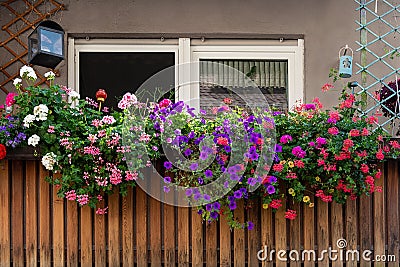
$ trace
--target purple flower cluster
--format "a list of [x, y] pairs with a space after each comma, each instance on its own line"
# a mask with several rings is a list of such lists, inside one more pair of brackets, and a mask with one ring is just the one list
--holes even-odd
[[297, 146], [292, 149], [292, 154], [297, 157], [300, 158], [304, 158], [306, 156], [306, 152], [299, 146]]

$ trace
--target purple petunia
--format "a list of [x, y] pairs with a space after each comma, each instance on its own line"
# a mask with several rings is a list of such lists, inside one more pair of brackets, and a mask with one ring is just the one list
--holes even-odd
[[164, 186], [163, 189], [165, 193], [168, 193], [170, 190], [170, 188], [166, 186]]
[[282, 152], [282, 146], [278, 144], [276, 144], [274, 150], [274, 151], [278, 153]]
[[182, 153], [187, 157], [192, 154], [192, 150], [188, 148]]
[[204, 182], [203, 178], [199, 177], [198, 180], [198, 182], [201, 186]]
[[257, 182], [258, 181], [254, 178], [250, 177], [249, 179], [248, 177], [247, 183], [251, 186], [255, 186], [255, 185]]
[[272, 185], [268, 185], [267, 189], [267, 193], [270, 194], [270, 195], [275, 193], [276, 191], [275, 187]]
[[277, 182], [277, 178], [274, 176], [269, 176], [269, 182], [272, 183], [276, 183]]
[[248, 230], [250, 230], [254, 229], [254, 223], [250, 221], [248, 223]]
[[206, 206], [206, 210], [209, 211], [213, 210], [212, 209], [212, 205], [211, 204], [207, 204]]
[[221, 206], [219, 202], [215, 202], [214, 204], [213, 202], [213, 209], [216, 210], [220, 210]]
[[212, 219], [217, 219], [219, 215], [217, 212], [212, 212], [211, 211], [210, 216]]
[[213, 176], [213, 172], [211, 170], [207, 170], [204, 172], [205, 176], [209, 178]]
[[208, 201], [212, 198], [208, 195], [206, 194], [204, 194], [203, 199], [204, 197], [204, 200]]
[[165, 162], [164, 163], [164, 167], [168, 170], [172, 168], [172, 163], [168, 161], [167, 161]]
[[199, 159], [200, 158], [202, 160], [206, 160], [208, 158], [208, 154], [204, 152], [201, 152], [200, 155]]
[[192, 163], [190, 166], [190, 168], [192, 171], [196, 171], [198, 167], [198, 163]]
[[191, 196], [193, 194], [193, 190], [190, 188], [188, 188], [185, 193], [187, 197], [188, 195], [188, 197]]
[[236, 190], [238, 191], [235, 191], [233, 196], [237, 199], [238, 199], [242, 198], [242, 194], [243, 195], [241, 191], [240, 190]]
[[232, 210], [236, 209], [237, 205], [235, 201], [231, 201], [228, 206], [230, 210]]
[[167, 176], [165, 177], [164, 178], [164, 182], [167, 183], [171, 183], [171, 177]]

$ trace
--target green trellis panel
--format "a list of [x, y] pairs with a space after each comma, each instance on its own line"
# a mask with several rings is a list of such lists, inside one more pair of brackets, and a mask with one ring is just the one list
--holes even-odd
[[[360, 33], [360, 41], [355, 42], [360, 46], [357, 50], [361, 54], [360, 64], [356, 64], [358, 68], [357, 74], [361, 74], [360, 90], [357, 92], [367, 104], [361, 112], [367, 115], [379, 114], [383, 111], [390, 114], [390, 117], [382, 117], [379, 121], [379, 125], [385, 128], [388, 132], [395, 133], [399, 125], [400, 113], [396, 113], [390, 110], [385, 104], [388, 99], [394, 97], [399, 100], [400, 107], [400, 93], [398, 89], [392, 90], [388, 85], [389, 82], [394, 81], [400, 77], [400, 63], [399, 50], [400, 34], [399, 30], [400, 16], [400, 5], [398, 1], [376, 0], [354, 0], [359, 6], [356, 10], [360, 12], [360, 21], [356, 20], [357, 25], [357, 29]], [[383, 87], [389, 87], [391, 95], [382, 101], [378, 96], [379, 90]]]

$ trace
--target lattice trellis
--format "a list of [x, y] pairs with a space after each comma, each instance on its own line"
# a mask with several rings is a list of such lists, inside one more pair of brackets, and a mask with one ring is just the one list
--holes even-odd
[[[399, 26], [400, 20], [400, 6], [398, 1], [378, 0], [354, 0], [359, 4], [360, 20], [355, 22], [360, 26], [356, 30], [360, 32], [360, 41], [357, 42], [361, 56], [360, 64], [357, 65], [359, 69], [357, 73], [361, 75], [360, 91], [357, 92], [367, 104], [363, 110], [363, 114], [380, 116], [378, 123], [394, 136], [398, 134], [400, 118], [400, 114], [398, 110], [400, 106], [400, 91], [398, 86], [390, 87], [389, 83], [400, 78], [400, 54], [399, 50], [400, 38]], [[381, 88], [387, 87], [385, 97]], [[385, 113], [387, 117], [381, 116]]]
[[[28, 30], [33, 30], [36, 24], [50, 17], [59, 11], [64, 10], [64, 5], [54, 0], [37, 0], [33, 1], [25, 0], [8, 0], [0, 4], [2, 8], [4, 8], [9, 11], [10, 17], [10, 21], [4, 25], [1, 28], [5, 36], [4, 40], [0, 40], [0, 53], [2, 56], [2, 61], [0, 61], [0, 76], [4, 76], [4, 79], [0, 79], [0, 89], [6, 94], [13, 88], [12, 83], [13, 79], [19, 76], [19, 67], [27, 64], [27, 60], [28, 48], [26, 35]], [[41, 84], [46, 82], [46, 78], [39, 74], [38, 75], [37, 85]]]

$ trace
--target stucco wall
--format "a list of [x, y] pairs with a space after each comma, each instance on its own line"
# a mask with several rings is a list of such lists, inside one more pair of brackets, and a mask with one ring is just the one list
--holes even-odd
[[[311, 100], [314, 96], [318, 96], [332, 104], [335, 100], [335, 96], [321, 94], [320, 89], [321, 85], [328, 81], [329, 68], [338, 66], [338, 51], [341, 46], [347, 44], [356, 49], [355, 41], [359, 39], [359, 33], [355, 31], [356, 25], [355, 20], [359, 17], [354, 0], [250, 0], [246, 1], [232, 0], [134, 0], [68, 0], [63, 2], [67, 9], [56, 15], [53, 19], [60, 24], [70, 36], [111, 37], [136, 37], [141, 34], [148, 34], [157, 38], [165, 34], [169, 36], [185, 36], [189, 33], [200, 33], [205, 36], [217, 37], [226, 34], [233, 34], [239, 38], [250, 35], [276, 38], [281, 36], [287, 38], [301, 36], [305, 39], [305, 92], [306, 100]], [[61, 66], [62, 78], [60, 82], [66, 83], [67, 77], [66, 60]], [[1, 18], [6, 14], [7, 10], [1, 9]], [[357, 53], [354, 60], [358, 61], [359, 56]]]

